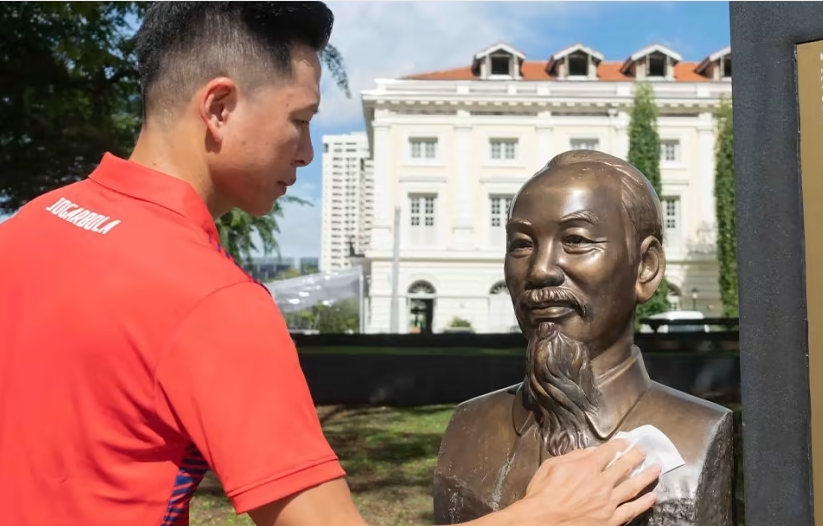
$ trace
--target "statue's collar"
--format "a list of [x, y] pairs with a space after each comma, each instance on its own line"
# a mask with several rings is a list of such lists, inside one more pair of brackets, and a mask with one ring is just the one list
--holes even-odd
[[[598, 437], [604, 440], [609, 438], [618, 428], [628, 414], [650, 387], [651, 381], [646, 370], [639, 348], [633, 345], [630, 357], [623, 362], [599, 377], [596, 382], [601, 393], [600, 401], [596, 414], [587, 414], [588, 420]], [[521, 383], [517, 388], [513, 403], [512, 417], [514, 427], [518, 435], [522, 435], [524, 431], [535, 423], [533, 412], [526, 408], [525, 399], [525, 392]]]

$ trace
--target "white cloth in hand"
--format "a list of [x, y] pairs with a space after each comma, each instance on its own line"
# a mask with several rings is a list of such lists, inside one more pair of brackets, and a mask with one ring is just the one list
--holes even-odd
[[646, 457], [643, 463], [632, 471], [629, 477], [633, 477], [655, 464], [662, 467], [661, 475], [671, 471], [685, 464], [676, 447], [664, 433], [652, 425], [645, 425], [627, 432], [619, 432], [615, 434], [614, 439], [623, 439], [630, 443], [628, 448], [622, 452], [618, 453], [609, 465], [613, 463], [634, 447], [641, 447], [646, 453]]

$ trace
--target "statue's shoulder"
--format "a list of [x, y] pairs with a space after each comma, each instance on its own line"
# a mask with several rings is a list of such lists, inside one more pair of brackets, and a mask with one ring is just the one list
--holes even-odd
[[[478, 517], [493, 510], [490, 506], [495, 478], [505, 464], [517, 437], [513, 422], [513, 408], [517, 395], [517, 385], [485, 394], [461, 403], [457, 406], [442, 439], [435, 472], [434, 487], [436, 516], [444, 518], [445, 508], [453, 509], [453, 495], [458, 495], [462, 511], [454, 516], [461, 520], [451, 520], [437, 524], [460, 522]], [[486, 510], [480, 514], [474, 513], [478, 510]]]
[[703, 423], [705, 425], [714, 427], [732, 419], [734, 412], [723, 406], [672, 388], [656, 382], [652, 382], [651, 389], [643, 401], [657, 407], [672, 411], [678, 415], [678, 420], [684, 420]]
[[499, 422], [502, 418], [510, 422], [514, 400], [517, 395], [517, 391], [521, 384], [515, 385], [481, 395], [458, 404], [450, 422], [450, 427], [455, 424], [465, 424], [470, 423], [474, 426], [484, 426], [491, 422]]

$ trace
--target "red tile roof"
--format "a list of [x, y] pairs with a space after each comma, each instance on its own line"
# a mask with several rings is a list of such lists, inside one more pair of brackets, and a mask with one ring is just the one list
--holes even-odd
[[[474, 80], [478, 78], [471, 72], [471, 66], [464, 67], [406, 76], [401, 78], [411, 80]], [[551, 76], [546, 73], [547, 61], [524, 61], [522, 67], [522, 79], [527, 81], [556, 80], [557, 76]], [[631, 81], [635, 78], [619, 73], [624, 62], [611, 62], [603, 61], [598, 65], [597, 72], [598, 80], [605, 81]], [[675, 81], [682, 82], [706, 82], [710, 80], [694, 72], [700, 62], [679, 62], [674, 67], [674, 73]]]

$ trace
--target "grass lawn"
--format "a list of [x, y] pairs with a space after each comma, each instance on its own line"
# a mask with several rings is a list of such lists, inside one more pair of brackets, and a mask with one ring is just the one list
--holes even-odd
[[[432, 474], [441, 438], [453, 410], [453, 406], [430, 406], [410, 409], [319, 407], [318, 411], [325, 434], [346, 469], [356, 505], [368, 523], [374, 526], [397, 526], [432, 523], [431, 494]], [[202, 484], [192, 504], [191, 526], [254, 526], [248, 517], [237, 517], [224, 495], [218, 481], [210, 473]]]

